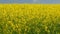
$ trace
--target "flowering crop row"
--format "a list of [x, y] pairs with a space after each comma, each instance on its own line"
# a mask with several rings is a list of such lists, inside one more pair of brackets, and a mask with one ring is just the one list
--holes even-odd
[[60, 5], [55, 5], [43, 4], [45, 5], [41, 4], [0, 4], [0, 34], [60, 34], [60, 6], [59, 8]]

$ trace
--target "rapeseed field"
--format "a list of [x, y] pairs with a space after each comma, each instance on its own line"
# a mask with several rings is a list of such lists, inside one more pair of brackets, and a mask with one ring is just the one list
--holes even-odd
[[58, 4], [0, 4], [0, 34], [60, 34], [60, 5]]

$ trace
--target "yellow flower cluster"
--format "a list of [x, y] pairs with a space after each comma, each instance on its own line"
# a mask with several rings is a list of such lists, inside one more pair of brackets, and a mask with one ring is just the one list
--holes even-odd
[[60, 6], [59, 8], [60, 5], [58, 4], [54, 5], [56, 4], [51, 5], [53, 4], [0, 4], [0, 34], [60, 34]]

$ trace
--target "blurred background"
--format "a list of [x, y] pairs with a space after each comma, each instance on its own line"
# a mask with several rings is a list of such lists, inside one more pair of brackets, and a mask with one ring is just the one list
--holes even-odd
[[0, 3], [37, 3], [41, 4], [39, 3], [43, 4], [41, 3], [45, 4], [46, 3], [47, 4], [52, 3], [50, 4], [54, 4], [58, 3], [59, 5], [60, 1], [60, 0], [0, 0]]

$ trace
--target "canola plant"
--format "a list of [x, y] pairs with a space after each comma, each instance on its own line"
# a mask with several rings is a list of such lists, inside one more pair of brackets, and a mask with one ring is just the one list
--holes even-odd
[[60, 6], [59, 8], [60, 5], [58, 4], [54, 5], [56, 4], [0, 4], [0, 34], [60, 34]]

